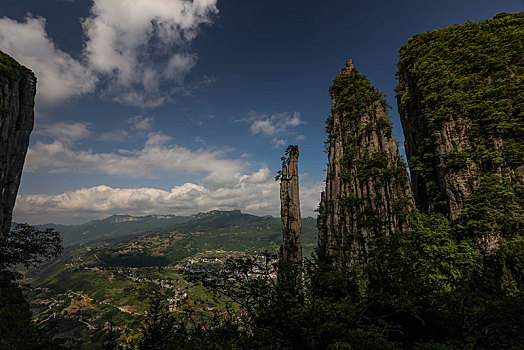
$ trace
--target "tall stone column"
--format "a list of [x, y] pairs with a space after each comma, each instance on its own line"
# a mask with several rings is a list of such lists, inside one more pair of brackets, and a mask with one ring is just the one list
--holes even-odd
[[280, 183], [281, 216], [282, 226], [283, 242], [280, 248], [279, 265], [280, 265], [279, 276], [279, 282], [287, 284], [291, 289], [297, 289], [301, 279], [301, 274], [300, 270], [303, 257], [302, 253], [301, 234], [301, 221], [299, 191], [299, 184], [298, 163], [299, 151], [298, 146], [290, 145], [286, 150], [286, 157], [282, 158], [282, 171], [279, 173]]

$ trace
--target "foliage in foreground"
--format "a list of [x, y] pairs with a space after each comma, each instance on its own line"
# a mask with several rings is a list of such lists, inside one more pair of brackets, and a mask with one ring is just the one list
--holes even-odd
[[18, 282], [22, 274], [13, 271], [14, 266], [21, 266], [28, 268], [60, 254], [62, 249], [59, 233], [51, 229], [40, 231], [28, 225], [20, 224], [13, 230], [5, 234], [0, 243], [0, 349], [60, 349], [60, 343], [53, 341], [53, 325], [49, 324], [44, 329], [33, 323], [28, 303]]
[[457, 239], [447, 219], [441, 216], [414, 215], [414, 228], [406, 234], [380, 238], [370, 243], [368, 254], [355, 264], [352, 273], [335, 269], [327, 257], [318, 256], [303, 265], [304, 289], [300, 295], [291, 293], [270, 276], [279, 267], [269, 262], [275, 257], [267, 256], [262, 264], [258, 258], [230, 260], [225, 270], [197, 278], [218, 296], [227, 296], [231, 302], [229, 309], [206, 323], [192, 324], [190, 312], [181, 319], [164, 312], [159, 302], [154, 302], [140, 349], [487, 349], [520, 349], [524, 343], [524, 299], [521, 292], [524, 273], [524, 239], [516, 238], [502, 242], [496, 254], [483, 257], [481, 248], [473, 241]]

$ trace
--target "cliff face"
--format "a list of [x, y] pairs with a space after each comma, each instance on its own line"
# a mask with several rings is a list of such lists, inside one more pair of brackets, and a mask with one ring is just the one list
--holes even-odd
[[468, 222], [469, 234], [480, 234], [487, 243], [486, 249], [492, 249], [497, 235], [514, 234], [523, 231], [522, 183], [524, 178], [524, 49], [524, 12], [512, 15], [502, 14], [482, 23], [468, 23], [417, 35], [401, 48], [397, 74], [399, 81], [397, 89], [398, 108], [404, 130], [406, 152], [411, 173], [415, 200], [419, 209], [427, 213], [443, 212], [453, 223]]
[[374, 88], [365, 77], [355, 70], [352, 61], [348, 60], [347, 64], [335, 78], [330, 89], [332, 100], [332, 115], [327, 121], [329, 161], [328, 165], [325, 191], [322, 193], [318, 220], [320, 252], [333, 256], [340, 265], [350, 264], [352, 259], [366, 250], [366, 242], [370, 237], [388, 235], [406, 230], [408, 212], [414, 207], [408, 177], [405, 165], [401, 159], [386, 110], [387, 106], [381, 93]]
[[13, 209], [21, 177], [24, 162], [34, 121], [34, 101], [36, 90], [36, 78], [30, 70], [20, 65], [10, 57], [0, 51], [0, 192], [0, 237], [5, 230], [9, 230], [11, 222]]
[[301, 216], [300, 211], [299, 188], [298, 159], [299, 153], [298, 146], [289, 146], [286, 151], [287, 159], [283, 159], [281, 173], [279, 174], [280, 180], [281, 219], [282, 221], [283, 243], [280, 252], [280, 258], [282, 262], [289, 263], [301, 263], [303, 258], [302, 254], [301, 233]]

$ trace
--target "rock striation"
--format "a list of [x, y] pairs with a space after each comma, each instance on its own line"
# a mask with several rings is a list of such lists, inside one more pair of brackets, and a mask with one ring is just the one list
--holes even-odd
[[0, 238], [2, 238], [2, 233], [10, 229], [12, 214], [19, 185], [30, 136], [34, 122], [34, 104], [36, 89], [36, 77], [30, 70], [20, 65], [13, 59], [0, 51], [0, 192]]
[[408, 214], [414, 207], [407, 170], [398, 150], [389, 118], [386, 113], [387, 105], [382, 94], [373, 87], [367, 79], [355, 69], [352, 60], [348, 60], [345, 67], [334, 79], [330, 91], [332, 102], [332, 114], [327, 121], [328, 141], [326, 145], [329, 156], [325, 190], [321, 195], [318, 220], [319, 238], [319, 252], [333, 257], [338, 265], [350, 265], [353, 259], [366, 251], [366, 242], [372, 237], [388, 235], [407, 230], [408, 224]]
[[399, 112], [405, 135], [405, 147], [411, 174], [414, 197], [418, 208], [425, 213], [442, 213], [457, 225], [470, 227], [468, 234], [479, 235], [486, 241], [486, 250], [492, 250], [499, 235], [523, 234], [524, 225], [523, 219], [524, 141], [524, 46], [524, 12], [511, 15], [502, 14], [482, 23], [467, 23], [416, 35], [401, 48], [397, 74], [399, 82], [396, 90]]

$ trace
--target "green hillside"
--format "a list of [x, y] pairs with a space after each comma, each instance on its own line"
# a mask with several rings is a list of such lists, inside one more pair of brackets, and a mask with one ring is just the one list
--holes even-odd
[[[179, 220], [180, 224], [152, 229], [151, 219], [139, 223], [133, 228], [133, 222], [125, 222], [115, 223], [112, 217], [83, 225], [69, 226], [69, 232], [79, 232], [81, 228], [95, 227], [99, 241], [94, 240], [91, 244], [85, 244], [81, 247], [68, 246], [60, 257], [41, 265], [36, 269], [29, 271], [27, 275], [35, 279], [37, 286], [41, 286], [65, 266], [76, 260], [89, 261], [94, 259], [105, 266], [140, 267], [165, 266], [179, 263], [183, 259], [208, 252], [223, 251], [227, 255], [233, 252], [245, 254], [255, 254], [265, 250], [276, 252], [282, 241], [280, 219], [268, 216], [262, 217], [242, 213], [239, 211], [214, 211], [195, 215], [191, 217], [179, 217], [167, 221]], [[302, 237], [305, 255], [310, 256], [316, 245], [316, 220], [312, 218], [303, 218]], [[114, 241], [119, 237], [132, 237], [116, 242], [108, 243], [104, 239], [110, 236]], [[148, 227], [148, 231], [140, 231], [140, 227]], [[119, 232], [112, 236], [107, 232]]]
[[[82, 245], [68, 246], [60, 257], [45, 263], [26, 273], [26, 279], [36, 288], [29, 294], [37, 321], [45, 323], [60, 315], [59, 337], [70, 339], [70, 345], [79, 349], [96, 349], [101, 345], [109, 324], [119, 328], [120, 341], [131, 344], [138, 338], [140, 328], [153, 295], [160, 296], [164, 301], [177, 299], [180, 292], [189, 294], [182, 305], [194, 309], [198, 318], [209, 317], [219, 306], [205, 290], [186, 281], [183, 272], [185, 268], [219, 268], [228, 257], [255, 255], [267, 250], [276, 253], [282, 239], [279, 218], [254, 216], [235, 211], [214, 211], [187, 217], [176, 217], [165, 219], [150, 217], [136, 219], [128, 216], [117, 216], [76, 226], [62, 226], [68, 230], [64, 236]], [[312, 218], [303, 218], [303, 238], [305, 255], [310, 256], [316, 244], [316, 220]], [[82, 229], [90, 230], [91, 244], [77, 236]], [[172, 225], [154, 226], [164, 220]], [[178, 307], [175, 312], [183, 312], [183, 307]], [[119, 241], [114, 241], [121, 237], [130, 237]], [[205, 262], [210, 258], [217, 261]]]

